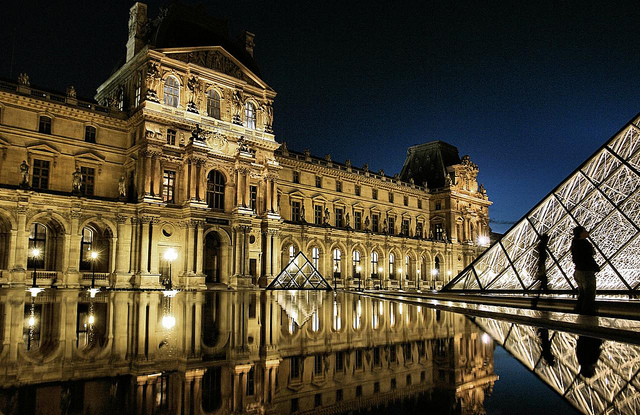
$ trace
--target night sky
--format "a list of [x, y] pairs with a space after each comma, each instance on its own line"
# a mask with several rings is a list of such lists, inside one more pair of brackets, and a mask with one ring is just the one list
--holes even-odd
[[[233, 34], [244, 28], [256, 34], [255, 55], [265, 81], [277, 91], [274, 128], [278, 142], [286, 141], [290, 149], [301, 151], [308, 147], [317, 157], [329, 153], [336, 162], [350, 159], [356, 167], [368, 163], [371, 169], [393, 174], [400, 171], [409, 146], [434, 140], [448, 141], [480, 166], [479, 178], [494, 203], [489, 212], [493, 221], [516, 221], [640, 110], [638, 91], [640, 60], [640, 2], [541, 2], [526, 7], [522, 2], [397, 1], [341, 2], [325, 1], [231, 1], [204, 2], [212, 15], [229, 18]], [[79, 96], [92, 97], [98, 85], [108, 77], [119, 58], [125, 54], [129, 1], [91, 2], [87, 1], [41, 2], [24, 1], [3, 5], [0, 15], [0, 77], [16, 79], [19, 72], [28, 72], [32, 85], [60, 91], [73, 83]], [[149, 14], [154, 18], [161, 2], [149, 2]], [[492, 223], [493, 231], [503, 232], [511, 225]]]

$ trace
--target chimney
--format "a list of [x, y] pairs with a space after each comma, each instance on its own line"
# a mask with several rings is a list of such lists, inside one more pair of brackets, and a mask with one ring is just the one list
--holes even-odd
[[145, 43], [143, 39], [145, 28], [145, 24], [147, 20], [147, 5], [137, 1], [131, 8], [128, 24], [128, 38], [126, 46], [127, 50], [126, 59], [127, 63], [131, 59], [144, 47]]
[[244, 45], [247, 52], [253, 57], [253, 53], [255, 45], [254, 40], [255, 36], [256, 35], [252, 33], [245, 30], [243, 33], [244, 41]]

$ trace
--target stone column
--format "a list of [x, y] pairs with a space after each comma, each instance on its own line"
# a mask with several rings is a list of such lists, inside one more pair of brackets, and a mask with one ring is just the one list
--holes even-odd
[[146, 348], [151, 348], [146, 337], [146, 308], [149, 302], [148, 297], [148, 293], [140, 293], [138, 298], [137, 329], [137, 346], [136, 353], [139, 359], [145, 359], [145, 345], [149, 346]]
[[249, 170], [246, 170], [244, 174], [245, 175], [244, 182], [244, 191], [245, 195], [244, 200], [244, 206], [249, 208], [250, 204], [250, 174]]
[[150, 273], [156, 275], [154, 274], [159, 274], [159, 253], [158, 246], [160, 231], [159, 226], [159, 222], [158, 218], [153, 218], [151, 222], [150, 233], [151, 246], [150, 253]]
[[271, 231], [267, 230], [265, 233], [265, 256], [265, 275], [269, 278], [272, 274], [272, 241], [273, 237]]
[[131, 223], [129, 217], [117, 215], [117, 233], [116, 256], [116, 272], [119, 274], [124, 274], [130, 272], [131, 234]]
[[149, 274], [149, 249], [150, 219], [146, 217], [140, 218], [141, 228], [141, 241], [139, 249], [140, 249], [140, 274]]
[[266, 196], [266, 208], [265, 208], [267, 212], [271, 212], [272, 210], [272, 197], [271, 180], [268, 176], [265, 181], [265, 186], [266, 192], [265, 190]]
[[195, 237], [195, 232], [194, 223], [190, 221], [186, 221], [184, 230], [185, 236], [185, 250], [184, 267], [185, 275], [191, 275], [194, 273], [195, 255], [195, 247], [194, 243]]
[[200, 187], [199, 185], [200, 200], [206, 202], [207, 194], [207, 174], [206, 167], [204, 159], [201, 164], [200, 173]]
[[192, 200], [196, 200], [197, 198], [197, 187], [196, 183], [197, 177], [197, 166], [196, 162], [193, 158], [190, 162], [190, 187], [191, 191], [190, 198]]
[[250, 234], [249, 236], [250, 229], [251, 229], [249, 225], [247, 225], [243, 227], [243, 239], [244, 245], [243, 254], [244, 258], [243, 263], [243, 275], [248, 275], [250, 271], [249, 258], [249, 240]]
[[15, 246], [14, 270], [26, 270], [27, 266], [28, 250], [28, 231], [26, 228], [26, 220], [27, 206], [19, 206], [17, 210], [17, 226]]
[[203, 295], [202, 291], [195, 292], [194, 306], [195, 304], [195, 319], [193, 327], [195, 332], [193, 337], [195, 342], [193, 346], [194, 356], [200, 356], [201, 351], [201, 347], [202, 325], [202, 311]]
[[241, 188], [242, 190], [241, 183], [241, 174], [240, 169], [236, 169], [236, 206], [238, 207], [242, 206], [242, 193]]
[[272, 200], [273, 207], [273, 211], [279, 214], [279, 208], [277, 198], [278, 193], [277, 190], [277, 184], [276, 180], [273, 180]]
[[204, 222], [198, 222], [197, 227], [197, 235], [196, 258], [196, 275], [202, 275], [203, 271], [204, 257], [203, 259], [204, 251]]
[[[161, 157], [161, 153], [156, 156], [156, 165], [155, 184], [154, 189], [155, 187], [155, 195], [162, 198], [162, 193], [163, 171], [163, 167]], [[174, 197], [175, 199], [175, 194]]]

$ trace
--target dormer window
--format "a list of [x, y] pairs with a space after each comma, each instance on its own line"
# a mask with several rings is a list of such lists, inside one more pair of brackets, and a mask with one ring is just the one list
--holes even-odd
[[251, 102], [247, 101], [245, 104], [245, 125], [243, 125], [247, 128], [255, 129], [256, 127], [256, 113], [254, 104]]
[[207, 115], [216, 119], [220, 119], [220, 96], [217, 91], [212, 89], [207, 94]]
[[52, 121], [50, 117], [44, 116], [40, 116], [39, 119], [39, 126], [38, 130], [40, 133], [47, 134], [51, 134], [51, 123]]
[[85, 129], [85, 142], [91, 143], [95, 143], [96, 141], [96, 128], [92, 126], [86, 126]]
[[168, 76], [165, 82], [164, 91], [164, 104], [173, 107], [178, 107], [179, 101], [179, 96], [180, 88], [178, 80], [172, 76]]

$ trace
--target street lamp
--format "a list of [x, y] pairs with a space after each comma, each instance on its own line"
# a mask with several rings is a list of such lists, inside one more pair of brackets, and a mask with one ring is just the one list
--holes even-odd
[[94, 298], [96, 294], [100, 291], [100, 289], [95, 287], [95, 264], [99, 256], [97, 252], [95, 251], [91, 251], [90, 256], [90, 257], [92, 264], [92, 274], [91, 287], [87, 290], [90, 294], [91, 298]]
[[32, 297], [36, 297], [36, 296], [45, 289], [37, 287], [37, 261], [40, 257], [42, 252], [39, 248], [33, 248], [30, 253], [33, 260], [33, 265], [32, 286], [28, 290], [31, 294]]
[[172, 263], [178, 256], [177, 251], [173, 248], [168, 248], [164, 253], [164, 258], [169, 264], [169, 274], [168, 278], [165, 282], [165, 287], [169, 292], [173, 292], [172, 285]]

